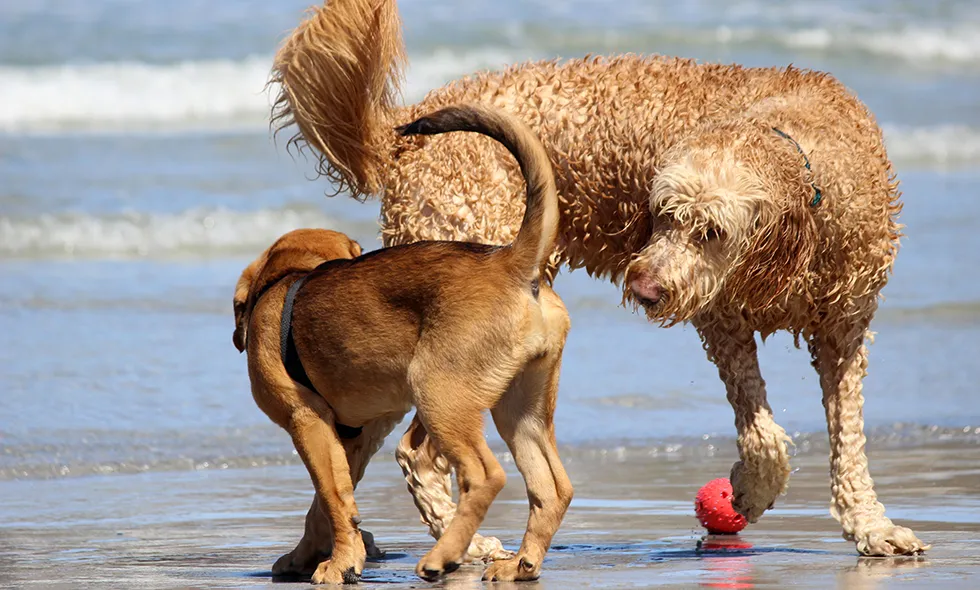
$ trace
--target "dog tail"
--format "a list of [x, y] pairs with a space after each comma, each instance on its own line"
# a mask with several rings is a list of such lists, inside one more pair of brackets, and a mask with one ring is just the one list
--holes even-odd
[[388, 157], [391, 141], [391, 124], [405, 57], [400, 18], [394, 0], [328, 0], [323, 6], [313, 9], [308, 19], [301, 23], [284, 42], [275, 56], [269, 84], [279, 86], [272, 110], [272, 124], [277, 132], [295, 123], [299, 130], [288, 142], [302, 151], [305, 146], [313, 147], [318, 161], [317, 172], [336, 183], [337, 193], [346, 190], [357, 199], [381, 190], [381, 168]]
[[553, 170], [547, 152], [534, 132], [516, 117], [495, 109], [472, 104], [449, 106], [396, 129], [402, 135], [433, 135], [455, 131], [471, 131], [491, 137], [505, 146], [516, 159], [526, 182], [527, 200], [525, 214], [517, 237], [512, 246], [521, 269], [527, 269], [533, 281], [541, 275], [553, 251], [557, 237], [559, 218], [558, 202]]

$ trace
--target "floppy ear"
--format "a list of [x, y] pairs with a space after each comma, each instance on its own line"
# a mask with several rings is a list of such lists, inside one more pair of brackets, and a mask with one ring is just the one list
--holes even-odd
[[356, 258], [362, 254], [362, 248], [358, 242], [354, 240], [350, 240], [349, 254], [351, 254], [352, 258]]
[[245, 350], [247, 330], [246, 324], [247, 318], [245, 303], [236, 301], [234, 306], [235, 320], [235, 328], [232, 340], [237, 350], [242, 354]]
[[789, 296], [803, 280], [812, 262], [817, 246], [818, 234], [812, 212], [809, 206], [809, 196], [805, 199], [794, 196], [785, 202], [783, 211], [771, 223], [757, 230], [756, 238], [744, 255], [737, 261], [733, 272], [726, 280], [726, 288], [732, 295], [733, 302], [740, 303], [747, 311], [760, 311]]
[[233, 343], [240, 353], [245, 351], [248, 321], [250, 313], [249, 304], [252, 285], [259, 267], [264, 264], [268, 251], [266, 251], [258, 258], [247, 266], [243, 271], [236, 285], [233, 301], [235, 328], [232, 339]]

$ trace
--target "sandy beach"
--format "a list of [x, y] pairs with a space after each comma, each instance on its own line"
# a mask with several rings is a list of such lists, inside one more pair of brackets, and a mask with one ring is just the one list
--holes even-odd
[[[829, 515], [825, 445], [815, 441], [796, 454], [790, 490], [762, 520], [736, 536], [706, 536], [693, 516], [693, 494], [708, 479], [725, 474], [734, 458], [733, 440], [691, 442], [686, 445], [565, 449], [565, 460], [576, 489], [576, 498], [548, 556], [540, 581], [519, 587], [578, 588], [712, 587], [717, 588], [915, 588], [920, 587], [973, 588], [980, 568], [976, 539], [980, 531], [980, 471], [980, 445], [975, 434], [948, 433], [949, 442], [912, 446], [886, 438], [874, 441], [871, 455], [878, 488], [892, 518], [915, 529], [933, 548], [925, 557], [885, 559], [859, 558]], [[60, 588], [166, 588], [297, 587], [305, 587], [305, 580], [273, 580], [269, 567], [298, 540], [312, 490], [302, 465], [297, 463], [248, 469], [204, 467], [194, 470], [1, 483], [0, 584], [13, 587]], [[364, 524], [387, 554], [383, 560], [367, 563], [362, 587], [481, 588], [482, 565], [467, 565], [435, 585], [414, 577], [414, 563], [430, 546], [389, 449], [376, 457], [357, 493]], [[508, 548], [516, 548], [527, 513], [522, 484], [506, 454], [500, 455], [511, 477], [481, 531], [498, 536]]]

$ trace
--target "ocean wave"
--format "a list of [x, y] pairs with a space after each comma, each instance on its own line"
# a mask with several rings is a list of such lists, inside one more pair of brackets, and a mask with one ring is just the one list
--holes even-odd
[[[256, 57], [240, 61], [206, 61], [161, 65], [126, 63], [24, 67], [0, 67], [0, 93], [5, 107], [0, 110], [0, 131], [23, 133], [79, 131], [111, 132], [203, 130], [237, 128], [258, 132], [267, 130], [270, 101], [269, 91], [264, 90], [272, 59]], [[411, 58], [402, 95], [408, 104], [419, 100], [425, 93], [452, 80], [477, 71], [498, 69], [512, 63], [549, 53], [541, 49], [524, 51], [493, 45], [463, 49], [437, 46]], [[890, 155], [897, 161], [943, 166], [980, 163], [980, 129], [963, 126], [912, 127], [885, 124]], [[919, 45], [894, 37], [894, 48], [912, 55], [914, 47], [924, 48], [920, 55], [940, 55], [944, 51], [956, 59], [972, 56], [980, 61], [980, 33], [959, 45], [956, 36], [943, 46], [941, 30], [934, 37], [919, 35]], [[783, 42], [798, 47], [828, 49], [838, 42], [837, 33], [818, 29], [785, 33]], [[724, 43], [748, 42], [762, 38], [759, 31], [740, 31], [721, 28], [709, 34], [713, 41]], [[855, 36], [852, 42], [887, 47], [886, 34]]]
[[270, 102], [264, 90], [271, 60], [263, 58], [251, 58], [241, 61], [191, 61], [167, 65], [125, 62], [29, 67], [0, 67], [0, 93], [4, 98], [4, 108], [0, 110], [0, 129], [7, 132], [110, 129], [126, 131], [136, 128], [164, 128], [173, 124], [187, 125], [243, 122], [260, 125], [267, 120]]
[[920, 28], [908, 27], [897, 30], [875, 30], [855, 29], [839, 31], [825, 28], [802, 29], [777, 36], [777, 40], [792, 48], [846, 52], [862, 52], [883, 57], [895, 58], [912, 62], [943, 61], [958, 64], [980, 65], [980, 28]]
[[329, 227], [338, 231], [365, 230], [350, 224], [339, 224], [314, 207], [237, 211], [222, 209], [195, 209], [173, 214], [153, 214], [136, 212], [102, 215], [68, 213], [22, 218], [0, 216], [0, 258], [104, 258], [167, 257], [252, 254], [266, 247], [283, 233], [299, 227]]
[[626, 25], [589, 27], [578, 24], [565, 25], [528, 22], [475, 30], [474, 35], [483, 46], [504, 48], [498, 52], [521, 61], [545, 56], [618, 53], [622, 52], [678, 54], [684, 56], [696, 56], [708, 48], [724, 48], [727, 52], [749, 49], [755, 55], [760, 47], [765, 49], [770, 65], [781, 65], [798, 59], [803, 52], [827, 55], [837, 61], [873, 58], [895, 60], [928, 69], [933, 67], [980, 68], [980, 26], [937, 24], [878, 26], [862, 23], [760, 26], [756, 24], [705, 24], [689, 25], [663, 22]]
[[916, 165], [923, 165], [935, 167], [957, 167], [980, 164], [980, 129], [965, 126], [951, 125], [924, 127], [915, 127], [884, 124], [883, 128], [889, 157], [898, 164], [907, 166]]
[[418, 101], [429, 91], [438, 88], [455, 79], [481, 71], [503, 69], [511, 64], [532, 59], [533, 55], [491, 46], [471, 50], [461, 51], [446, 47], [437, 48], [423, 56], [411, 56], [403, 88], [404, 98], [409, 104]]
[[[958, 27], [930, 26], [887, 29], [870, 28], [865, 26], [837, 27], [830, 26], [762, 28], [755, 26], [739, 26], [719, 25], [712, 27], [684, 28], [633, 29], [602, 31], [581, 30], [576, 36], [575, 47], [592, 46], [591, 51], [625, 50], [647, 52], [661, 51], [664, 46], [675, 48], [687, 46], [768, 47], [784, 55], [787, 50], [793, 53], [803, 51], [829, 54], [847, 58], [874, 57], [897, 60], [923, 66], [943, 64], [959, 67], [980, 67], [980, 27]], [[559, 31], [545, 32], [546, 43], [549, 49], [563, 41]], [[776, 61], [785, 58], [773, 57]]]
[[[166, 64], [131, 61], [0, 66], [0, 131], [19, 133], [25, 132], [170, 130], [239, 126], [259, 131], [267, 124], [271, 99], [266, 87], [272, 61], [271, 54], [239, 59], [192, 60]], [[980, 27], [969, 25], [928, 25], [877, 29], [854, 23], [837, 28], [818, 24], [813, 27], [774, 28], [754, 26], [703, 26], [692, 28], [652, 22], [641, 26], [613, 28], [530, 24], [498, 24], [488, 31], [474, 30], [474, 45], [436, 44], [412, 48], [404, 95], [408, 103], [450, 80], [479, 70], [500, 68], [511, 63], [557, 55], [572, 56], [588, 52], [607, 53], [623, 51], [696, 53], [703, 46], [752, 47], [764, 46], [774, 49], [773, 64], [788, 62], [801, 50], [856, 58], [869, 55], [925, 64], [936, 62], [980, 69]]]
[[[263, 130], [268, 123], [272, 95], [277, 87], [265, 88], [272, 62], [271, 57], [251, 57], [242, 61], [220, 60], [192, 61], [164, 65], [133, 62], [49, 65], [35, 67], [17, 66], [0, 66], [0, 97], [4, 106], [0, 111], [0, 130], [10, 133], [174, 131], [240, 128]], [[412, 59], [405, 87], [404, 97], [409, 103], [420, 99], [426, 92], [462, 75], [483, 69], [498, 68], [517, 60], [518, 56], [491, 47], [460, 50], [441, 48]]]

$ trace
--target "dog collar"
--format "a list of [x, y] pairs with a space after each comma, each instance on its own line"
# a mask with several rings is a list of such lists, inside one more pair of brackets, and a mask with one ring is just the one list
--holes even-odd
[[[290, 378], [318, 395], [320, 395], [312, 383], [300, 359], [293, 336], [292, 327], [292, 314], [296, 296], [309, 275], [303, 275], [290, 285], [284, 301], [281, 318], [280, 339], [280, 347], [282, 362]], [[334, 426], [340, 439], [353, 439], [358, 437], [363, 430], [363, 426], [353, 427], [338, 423], [335, 418]], [[331, 408], [335, 417], [337, 413]]]
[[822, 201], [822, 193], [812, 180], [813, 174], [809, 160], [806, 154], [795, 140], [787, 134], [776, 127], [772, 127], [773, 131], [780, 136], [792, 142], [804, 159], [804, 165], [808, 172], [810, 172], [811, 180], [810, 185], [814, 191], [814, 196], [810, 203], [810, 207], [815, 207]]

